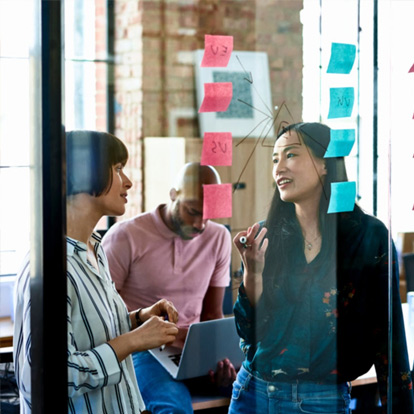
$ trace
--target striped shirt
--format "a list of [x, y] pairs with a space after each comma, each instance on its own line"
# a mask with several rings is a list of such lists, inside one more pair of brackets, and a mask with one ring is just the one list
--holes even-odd
[[[95, 269], [87, 259], [86, 244], [67, 237], [67, 287], [68, 375], [69, 413], [94, 413], [98, 414], [141, 413], [145, 407], [138, 388], [131, 356], [119, 363], [115, 352], [107, 342], [131, 329], [129, 316], [125, 304], [117, 292], [111, 279], [106, 256], [100, 244], [100, 236], [96, 232], [90, 237], [97, 256], [100, 272]], [[16, 377], [20, 392], [21, 414], [31, 413], [31, 343], [30, 320], [30, 274], [29, 257], [28, 255], [18, 275], [15, 290], [15, 313], [14, 356]]]

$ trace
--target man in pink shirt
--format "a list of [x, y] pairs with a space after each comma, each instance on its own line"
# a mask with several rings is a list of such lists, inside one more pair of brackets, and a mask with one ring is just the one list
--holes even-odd
[[[145, 307], [161, 298], [166, 298], [173, 302], [179, 313], [179, 320], [177, 324], [180, 329], [179, 340], [183, 343], [189, 324], [223, 317], [222, 307], [225, 288], [229, 283], [229, 275], [231, 251], [231, 235], [224, 226], [203, 219], [203, 184], [220, 184], [220, 178], [216, 170], [209, 166], [201, 166], [198, 162], [185, 165], [179, 173], [175, 187], [170, 190], [170, 203], [158, 206], [154, 211], [143, 213], [131, 219], [117, 223], [106, 234], [102, 243], [108, 258], [111, 274], [117, 288], [130, 310]], [[175, 381], [148, 352], [133, 354], [135, 370], [141, 393], [148, 409], [155, 413], [192, 413], [191, 398], [185, 382]], [[216, 376], [230, 382], [235, 378], [235, 370], [229, 360], [220, 362]]]

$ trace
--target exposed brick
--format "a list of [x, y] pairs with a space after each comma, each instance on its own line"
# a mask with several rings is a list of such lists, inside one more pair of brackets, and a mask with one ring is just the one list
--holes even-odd
[[[142, 173], [141, 166], [142, 137], [166, 135], [172, 128], [168, 124], [170, 110], [184, 108], [196, 108], [194, 77], [194, 66], [182, 60], [182, 53], [204, 48], [204, 34], [221, 34], [234, 36], [234, 50], [254, 50], [268, 52], [273, 103], [278, 106], [285, 100], [296, 121], [301, 118], [302, 71], [302, 26], [299, 19], [299, 13], [303, 6], [303, 0], [117, 0], [115, 4], [116, 18], [116, 53], [115, 82], [118, 111], [116, 115], [116, 127], [121, 137], [127, 141], [131, 157], [130, 167], [134, 194], [130, 199], [127, 216], [141, 211], [141, 198], [140, 194]], [[181, 136], [199, 136], [197, 117], [193, 119], [176, 119], [175, 131]], [[100, 39], [98, 49], [102, 50], [104, 45]], [[99, 8], [99, 14], [104, 12]]]

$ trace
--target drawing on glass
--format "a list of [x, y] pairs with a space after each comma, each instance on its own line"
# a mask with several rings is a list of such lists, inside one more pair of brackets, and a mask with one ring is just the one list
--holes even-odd
[[269, 71], [268, 58], [266, 52], [233, 51], [227, 67], [200, 67], [205, 50], [196, 50], [195, 55], [195, 74], [197, 101], [197, 107], [201, 106], [204, 96], [204, 84], [215, 82], [233, 82], [233, 96], [227, 111], [222, 112], [198, 113], [200, 136], [203, 136], [205, 132], [214, 132], [231, 131], [233, 136], [237, 138], [243, 138], [247, 136], [254, 138], [261, 138], [264, 134], [268, 137], [274, 137], [273, 121], [274, 117], [274, 109], [272, 104]]

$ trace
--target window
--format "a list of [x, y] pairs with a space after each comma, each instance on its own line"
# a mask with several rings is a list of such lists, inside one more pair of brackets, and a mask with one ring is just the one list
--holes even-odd
[[[359, 128], [359, 135], [351, 153], [347, 158], [347, 166], [350, 180], [357, 180], [359, 203], [368, 213], [375, 213], [385, 224], [391, 220], [394, 239], [398, 232], [413, 231], [414, 225], [413, 214], [414, 195], [407, 191], [406, 184], [414, 174], [414, 162], [412, 157], [414, 150], [412, 138], [414, 131], [413, 113], [414, 105], [412, 98], [414, 85], [414, 75], [407, 73], [414, 62], [412, 54], [408, 53], [405, 47], [406, 41], [414, 36], [414, 30], [408, 19], [414, 12], [414, 3], [409, 1], [379, 2], [378, 40], [379, 44], [378, 67], [378, 165], [376, 178], [373, 171], [374, 153], [373, 129], [374, 93], [373, 47], [374, 35], [373, 19], [374, 5], [373, 0], [361, 1], [338, 0], [333, 2], [314, 0], [305, 0], [302, 15], [302, 22], [304, 26], [304, 69], [303, 114], [304, 120], [320, 119], [332, 127], [340, 127], [347, 124], [349, 128]], [[328, 90], [330, 86], [354, 86], [356, 98], [352, 117], [344, 121], [332, 120], [327, 119], [329, 100]], [[351, 75], [334, 75], [326, 73], [330, 55], [332, 42], [350, 43], [357, 45], [357, 55]], [[374, 193], [377, 198], [377, 212], [374, 211]], [[390, 175], [392, 181], [390, 202], [389, 204]]]
[[18, 267], [29, 246], [30, 200], [30, 97], [29, 53], [30, 34], [33, 23], [29, 1], [23, 8], [21, 2], [7, 1], [0, 1], [0, 197], [1, 201], [0, 206], [0, 274], [2, 282], [0, 286], [0, 317], [9, 314], [11, 310], [11, 285], [9, 276], [15, 275]]

